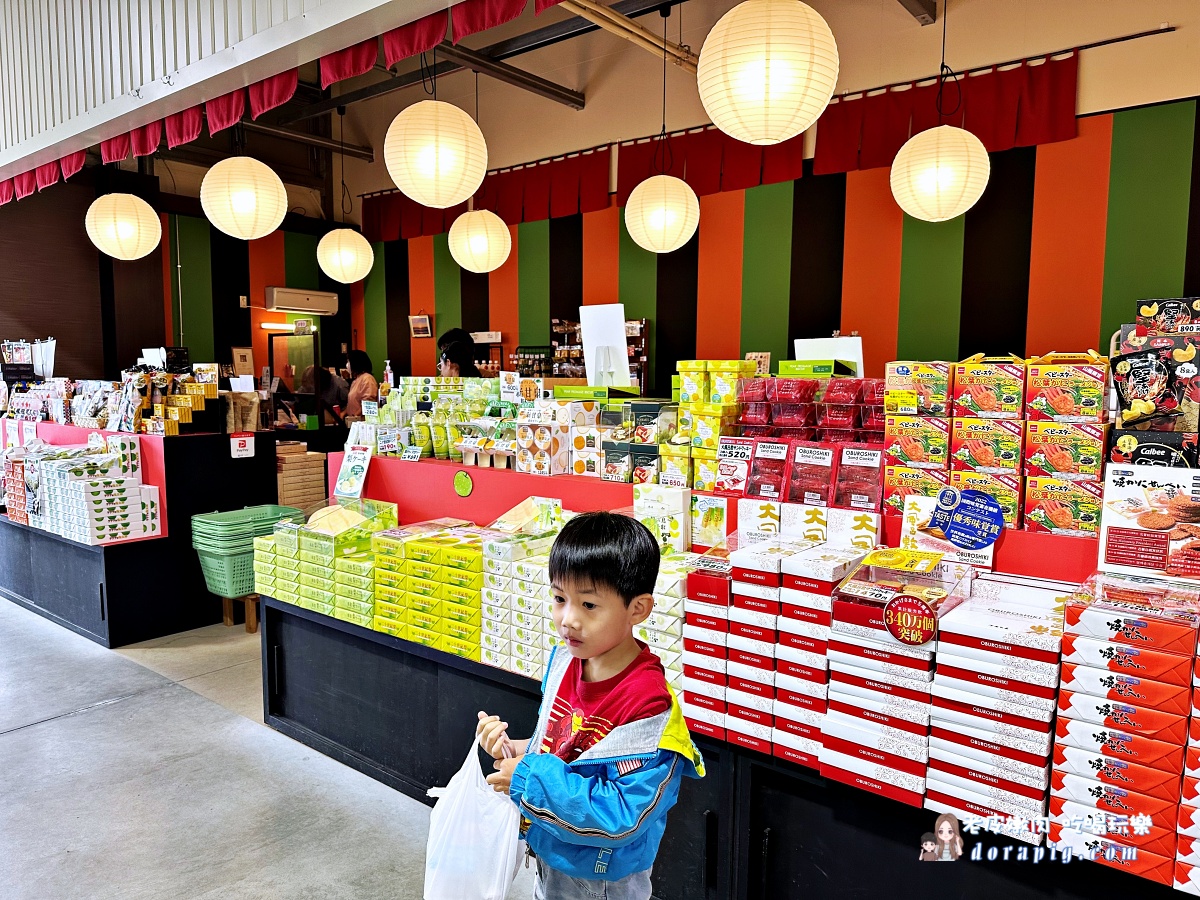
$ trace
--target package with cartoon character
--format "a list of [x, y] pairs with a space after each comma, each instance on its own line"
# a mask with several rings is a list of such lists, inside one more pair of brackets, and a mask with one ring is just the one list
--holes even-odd
[[1044, 422], [1028, 422], [1026, 429], [1023, 473], [1026, 477], [1045, 476], [1072, 481], [1094, 481], [1101, 479], [1104, 463], [1106, 438], [1109, 428], [1108, 424]]
[[981, 352], [957, 364], [954, 369], [952, 413], [954, 417], [975, 417], [989, 419], [1020, 419], [1022, 415], [1025, 383], [1025, 360], [1017, 356], [985, 357]]
[[1110, 462], [1128, 465], [1143, 465], [1182, 468], [1197, 468], [1200, 464], [1198, 449], [1198, 437], [1196, 433], [1147, 431], [1114, 431], [1111, 435], [1108, 458]]
[[1026, 479], [1024, 530], [1029, 531], [1092, 537], [1096, 536], [1100, 529], [1102, 492], [1100, 483], [1063, 481], [1055, 478], [1031, 477]]
[[1152, 334], [1175, 334], [1200, 332], [1200, 298], [1143, 299], [1137, 302], [1136, 325], [1146, 328]]
[[1109, 369], [1109, 359], [1090, 350], [1081, 354], [1067, 354], [1054, 352], [1028, 361], [1027, 368], [1025, 401], [1026, 419], [1033, 421], [1100, 422], [1105, 420]]
[[952, 426], [950, 469], [961, 471], [976, 471], [994, 474], [1019, 475], [1021, 470], [1023, 434], [1022, 423], [1016, 421], [980, 418], [954, 418]]
[[1197, 360], [1196, 344], [1200, 341], [1200, 334], [1153, 334], [1143, 326], [1128, 323], [1121, 326], [1119, 349], [1120, 353], [1124, 354], [1151, 349], [1156, 350], [1166, 360], [1181, 363]]
[[[1154, 350], [1145, 350], [1113, 358], [1114, 383], [1118, 399], [1117, 428], [1122, 429], [1140, 428], [1144, 429], [1173, 430], [1169, 420], [1181, 414], [1180, 405], [1182, 392], [1174, 369]], [[1186, 368], [1181, 366], [1180, 374], [1187, 377], [1194, 373], [1195, 367], [1188, 363]]]

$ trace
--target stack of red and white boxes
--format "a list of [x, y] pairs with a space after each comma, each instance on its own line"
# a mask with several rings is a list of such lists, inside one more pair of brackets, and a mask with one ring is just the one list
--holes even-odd
[[916, 806], [922, 806], [925, 791], [931, 707], [930, 690], [934, 667], [934, 644], [932, 639], [919, 647], [901, 643], [889, 633], [884, 623], [884, 608], [891, 599], [902, 594], [921, 599], [937, 613], [946, 612], [963, 599], [969, 587], [969, 576], [962, 581], [942, 581], [939, 573], [924, 575], [888, 568], [898, 551], [882, 550], [871, 554], [838, 586], [833, 597], [831, 630], [827, 653], [830, 671], [827, 714], [823, 723], [819, 770], [823, 776]]
[[[1165, 884], [1191, 879], [1185, 862], [1176, 863], [1176, 828], [1187, 829], [1189, 816], [1180, 805], [1191, 695], [1186, 674], [1194, 664], [1198, 627], [1196, 593], [1103, 575], [1090, 578], [1066, 607], [1054, 763], [1051, 779], [1050, 837], [1059, 848], [1092, 855], [1097, 862]], [[1090, 818], [1097, 827], [1079, 826]]]
[[[1174, 888], [1200, 897], [1200, 658], [1193, 665], [1193, 674], [1191, 680], [1191, 704], [1188, 743], [1185, 754], [1183, 787], [1178, 819], [1177, 842], [1174, 870]], [[1172, 669], [1172, 676], [1177, 675], [1178, 670]]]
[[784, 558], [781, 564], [782, 580], [776, 661], [773, 744], [774, 755], [811, 768], [819, 768], [822, 731], [828, 707], [829, 662], [827, 649], [831, 635], [833, 594], [838, 584], [865, 556], [865, 551], [822, 545]]
[[940, 619], [933, 696], [929, 766], [925, 807], [933, 810], [1006, 821], [1000, 832], [1035, 845], [1043, 840], [1041, 832], [1028, 824], [1046, 815], [1051, 743], [1050, 729], [1057, 695], [1063, 605], [1073, 587], [1004, 576], [984, 575], [972, 583], [972, 596]]
[[683, 704], [686, 723], [692, 732], [721, 740], [726, 740], [727, 645], [731, 596], [731, 578], [727, 571], [698, 569], [687, 576], [687, 598], [684, 602], [683, 647]]

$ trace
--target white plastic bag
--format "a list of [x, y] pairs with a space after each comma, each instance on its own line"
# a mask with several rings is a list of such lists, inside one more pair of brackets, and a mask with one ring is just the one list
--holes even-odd
[[438, 799], [431, 813], [426, 859], [424, 900], [504, 900], [515, 876], [522, 851], [519, 829], [520, 819], [516, 806], [506, 794], [495, 792], [485, 781], [478, 759], [476, 744], [474, 740], [464, 763], [445, 788], [430, 789], [428, 793]]

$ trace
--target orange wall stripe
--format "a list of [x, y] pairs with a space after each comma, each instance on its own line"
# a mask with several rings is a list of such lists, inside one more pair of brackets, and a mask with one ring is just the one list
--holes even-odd
[[[436, 311], [434, 265], [434, 237], [428, 236], [408, 240], [410, 293], [409, 315], [425, 314], [433, 317]], [[438, 359], [436, 339], [440, 324], [434, 316], [433, 326], [435, 338], [411, 338], [411, 366], [413, 376], [436, 376]]]
[[[503, 343], [501, 369], [508, 369], [508, 358], [520, 342], [518, 235], [520, 230], [517, 225], [509, 225], [512, 244], [509, 256], [504, 264], [489, 274], [489, 330], [501, 332]], [[587, 220], [585, 215], [584, 220], [585, 247], [586, 249]], [[585, 294], [587, 289], [585, 276]]]
[[164, 329], [165, 339], [168, 344], [175, 344], [173, 321], [174, 298], [172, 285], [174, 280], [171, 255], [173, 246], [170, 217], [167, 213], [160, 213], [161, 232], [162, 236], [161, 240], [164, 244], [161, 249], [161, 256], [163, 269], [164, 305]]
[[607, 209], [583, 214], [583, 305], [609, 304], [619, 302], [619, 271], [620, 217], [622, 210], [613, 204]]
[[896, 358], [899, 317], [902, 242], [904, 218], [891, 193], [889, 167], [847, 172], [841, 318], [841, 334], [848, 335], [856, 331], [863, 339], [864, 375], [871, 377], [882, 377], [886, 363]]
[[1113, 116], [1109, 114], [1078, 119], [1079, 133], [1075, 139], [1038, 146], [1036, 160], [1026, 343], [1026, 355], [1091, 348], [1107, 353], [1107, 346], [1095, 347], [1103, 306], [1106, 237]]
[[700, 215], [697, 290], [696, 359], [740, 359], [742, 300], [745, 191], [738, 190], [713, 194], [700, 197]]
[[[282, 323], [288, 321], [285, 313], [264, 310], [267, 286], [286, 286], [285, 245], [284, 232], [278, 230], [265, 237], [248, 242], [251, 325], [251, 333], [255, 364], [260, 369], [268, 364], [268, 332], [260, 327], [262, 323]], [[275, 368], [280, 369], [287, 360], [277, 359]], [[284, 344], [278, 341], [279, 349]]]
[[351, 319], [352, 334], [351, 349], [365, 349], [366, 343], [366, 327], [364, 282], [361, 280], [350, 285]]

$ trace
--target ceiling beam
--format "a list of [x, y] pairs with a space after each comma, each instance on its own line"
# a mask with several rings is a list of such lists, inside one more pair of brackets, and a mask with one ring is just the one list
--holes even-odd
[[[474, 53], [495, 61], [504, 61], [599, 29], [600, 27], [575, 15], [560, 21], [479, 49]], [[314, 103], [281, 120], [279, 124], [286, 125], [335, 111], [338, 106], [348, 106], [421, 83], [420, 70], [413, 70], [366, 87]], [[655, 12], [664, 7], [679, 5], [684, 0], [619, 0], [610, 7], [614, 11], [632, 18]], [[439, 61], [434, 68], [434, 76], [439, 77], [467, 68], [457, 63]]]
[[695, 75], [697, 70], [698, 57], [687, 48], [671, 42], [603, 4], [588, 0], [561, 0], [560, 5], [566, 10], [597, 25], [608, 32], [631, 42], [657, 56], [670, 56], [676, 64]]
[[934, 24], [937, 19], [937, 5], [936, 0], [897, 0], [922, 26]]
[[585, 104], [584, 94], [570, 89], [464, 47], [444, 41], [437, 49], [437, 54], [472, 70], [489, 76], [496, 80], [528, 91], [540, 96], [563, 104], [577, 110], [583, 109]]

